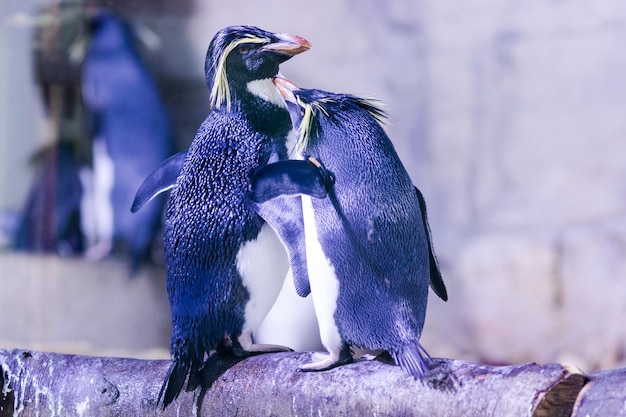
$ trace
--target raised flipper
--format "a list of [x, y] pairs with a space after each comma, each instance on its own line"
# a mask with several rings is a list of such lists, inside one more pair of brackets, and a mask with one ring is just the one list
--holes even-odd
[[292, 195], [286, 195], [284, 196], [279, 196], [256, 205], [256, 211], [273, 229], [277, 234], [285, 247], [287, 251], [291, 268], [296, 291], [299, 296], [306, 297], [310, 292], [306, 254], [304, 223], [300, 196]]
[[174, 187], [177, 179], [187, 155], [187, 150], [178, 153], [168, 158], [147, 177], [138, 189], [131, 208], [131, 212], [136, 212], [144, 205], [158, 195]]
[[417, 187], [414, 187], [418, 198], [422, 217], [422, 221], [424, 226], [429, 247], [430, 273], [430, 285], [435, 294], [445, 301], [448, 300], [447, 290], [440, 271], [437, 259], [435, 254], [429, 225], [427, 215], [427, 211], [425, 199], [420, 191]]
[[304, 224], [300, 194], [305, 194], [317, 198], [325, 198], [333, 187], [335, 178], [333, 173], [327, 170], [315, 159], [311, 157], [306, 160], [282, 160], [262, 167], [255, 171], [251, 180], [250, 193], [251, 199], [257, 203], [256, 208], [257, 213], [274, 229], [288, 252], [295, 288], [298, 295], [305, 298], [310, 292], [310, 286], [307, 266]]
[[335, 177], [333, 173], [327, 170], [315, 159], [311, 157], [306, 160], [282, 160], [264, 166], [255, 171], [251, 180], [250, 194], [252, 200], [258, 203], [263, 203], [278, 196], [285, 195], [305, 194], [317, 198], [325, 198], [334, 184]]

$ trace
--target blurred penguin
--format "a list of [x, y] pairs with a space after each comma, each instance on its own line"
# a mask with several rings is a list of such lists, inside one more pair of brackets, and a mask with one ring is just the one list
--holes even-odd
[[82, 252], [84, 247], [83, 235], [80, 226], [80, 205], [82, 194], [82, 187], [78, 173], [80, 165], [74, 144], [68, 141], [60, 141], [39, 152], [33, 159], [33, 164], [38, 169], [25, 205], [21, 214], [13, 242], [13, 248], [21, 251], [55, 253], [64, 256], [74, 255]]
[[108, 10], [100, 8], [94, 11], [88, 23], [88, 31], [91, 38], [86, 50], [82, 70], [82, 92], [89, 119], [90, 128], [93, 138], [93, 171], [83, 170], [81, 176], [85, 190], [85, 197], [83, 205], [83, 228], [88, 239], [87, 258], [98, 259], [106, 257], [118, 243], [131, 255], [131, 271], [136, 272], [142, 264], [150, 259], [151, 248], [161, 226], [164, 200], [162, 196], [139, 213], [134, 214], [129, 211], [136, 190], [147, 175], [172, 153], [172, 144], [170, 122], [154, 81], [142, 60], [134, 44], [134, 36], [129, 27], [120, 17]]
[[89, 163], [89, 146], [84, 136], [82, 108], [80, 101], [80, 69], [78, 64], [70, 59], [70, 50], [73, 43], [80, 35], [84, 22], [84, 8], [67, 2], [58, 2], [43, 6], [29, 21], [26, 16], [13, 15], [12, 24], [32, 25], [32, 70], [34, 81], [38, 88], [49, 128], [45, 144], [34, 152], [30, 160], [30, 167], [33, 171], [33, 180], [25, 202], [19, 212], [1, 211], [0, 234], [4, 234], [6, 245], [21, 251], [55, 253], [65, 256], [81, 254], [84, 249], [84, 241], [80, 223], [80, 207], [82, 195], [82, 187], [78, 171]]

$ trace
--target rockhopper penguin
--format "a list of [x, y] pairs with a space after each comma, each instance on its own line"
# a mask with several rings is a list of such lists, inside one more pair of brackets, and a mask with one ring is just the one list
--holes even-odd
[[[374, 102], [349, 95], [302, 89], [279, 77], [275, 81], [287, 100], [295, 127], [299, 126], [300, 135], [294, 153], [309, 160], [280, 161], [257, 170], [253, 179], [252, 198], [262, 206], [282, 193], [288, 195], [301, 194], [306, 253], [303, 257], [308, 272], [294, 277], [301, 296], [311, 292], [320, 328], [321, 340], [331, 355], [299, 368], [304, 371], [325, 370], [352, 361], [349, 346], [387, 350], [398, 364], [415, 377], [421, 377], [428, 369], [423, 355], [428, 356], [419, 341], [425, 318], [429, 282], [441, 299], [447, 300], [447, 294], [432, 247], [423, 197], [413, 184], [380, 123], [386, 115]], [[303, 266], [292, 265], [292, 269]]]
[[164, 234], [164, 250], [167, 274], [167, 287], [173, 323], [171, 343], [172, 364], [159, 396], [165, 407], [177, 397], [187, 379], [196, 374], [203, 364], [205, 353], [214, 350], [237, 353], [287, 350], [280, 346], [252, 344], [252, 334], [270, 309], [280, 290], [289, 266], [283, 247], [273, 231], [254, 210], [249, 194], [250, 179], [254, 169], [267, 163], [287, 156], [285, 141], [292, 127], [286, 104], [271, 80], [279, 72], [279, 64], [310, 48], [309, 42], [299, 36], [271, 33], [249, 25], [221, 29], [210, 43], [206, 57], [205, 70], [212, 110], [200, 127], [187, 153], [167, 204]]

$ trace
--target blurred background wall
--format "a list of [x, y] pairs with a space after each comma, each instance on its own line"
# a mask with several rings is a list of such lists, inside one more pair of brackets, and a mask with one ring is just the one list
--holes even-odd
[[[451, 298], [446, 304], [431, 296], [423, 342], [432, 355], [498, 363], [562, 361], [589, 371], [626, 364], [626, 334], [622, 327], [626, 317], [626, 79], [626, 8], [622, 1], [563, 0], [559, 1], [322, 0], [317, 2], [269, 1], [162, 1], [135, 0], [113, 2], [132, 20], [145, 24], [157, 34], [162, 45], [146, 55], [171, 113], [179, 149], [186, 147], [209, 109], [203, 71], [207, 42], [219, 28], [233, 24], [253, 24], [269, 30], [299, 34], [312, 42], [314, 48], [283, 65], [283, 74], [299, 85], [380, 98], [386, 102], [392, 123], [386, 128], [413, 179], [426, 196], [434, 242]], [[46, 124], [31, 76], [29, 15], [47, 1], [4, 0], [0, 5], [0, 207], [19, 208], [29, 187], [28, 155], [47, 138]], [[15, 279], [17, 265], [2, 252], [0, 270], [1, 280]], [[137, 299], [147, 298], [142, 290]]]

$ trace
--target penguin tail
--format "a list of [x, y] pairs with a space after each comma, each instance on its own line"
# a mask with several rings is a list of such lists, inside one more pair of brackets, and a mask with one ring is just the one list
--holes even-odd
[[190, 363], [175, 359], [173, 360], [160, 390], [157, 402], [158, 405], [163, 399], [163, 410], [178, 397], [190, 372]]
[[390, 351], [393, 358], [396, 363], [416, 379], [421, 378], [430, 370], [426, 361], [430, 362], [433, 360], [419, 342], [415, 340], [401, 347], [399, 351]]

